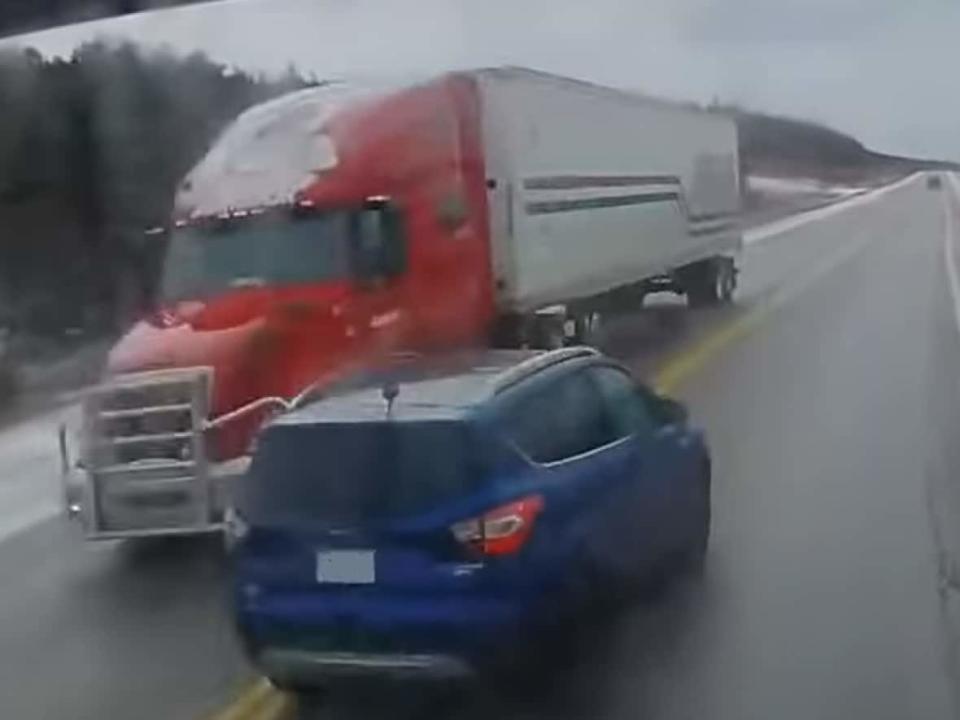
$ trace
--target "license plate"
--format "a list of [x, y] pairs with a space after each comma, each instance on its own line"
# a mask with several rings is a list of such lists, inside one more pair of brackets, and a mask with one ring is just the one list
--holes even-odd
[[375, 582], [375, 552], [370, 550], [336, 550], [334, 551], [321, 551], [317, 553], [316, 572], [316, 579], [318, 583], [334, 584], [371, 584]]

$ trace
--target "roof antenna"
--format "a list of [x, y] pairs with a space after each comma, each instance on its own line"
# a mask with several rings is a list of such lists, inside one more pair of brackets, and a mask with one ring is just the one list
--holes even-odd
[[382, 388], [382, 395], [387, 405], [386, 415], [389, 420], [392, 416], [393, 404], [399, 393], [399, 385], [395, 379], [389, 379], [384, 384]]

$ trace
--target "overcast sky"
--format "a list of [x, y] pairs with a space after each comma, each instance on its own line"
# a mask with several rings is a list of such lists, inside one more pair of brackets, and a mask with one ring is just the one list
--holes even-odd
[[822, 121], [852, 134], [877, 150], [960, 160], [960, 2], [954, 0], [554, 0], [232, 0], [79, 25], [23, 36], [8, 42], [29, 43], [45, 54], [69, 54], [77, 44], [104, 34], [149, 45], [167, 45], [182, 53], [200, 49], [219, 61], [251, 70], [281, 71], [289, 62], [322, 78], [393, 75], [479, 65], [516, 64], [676, 98], [734, 101], [752, 108]]

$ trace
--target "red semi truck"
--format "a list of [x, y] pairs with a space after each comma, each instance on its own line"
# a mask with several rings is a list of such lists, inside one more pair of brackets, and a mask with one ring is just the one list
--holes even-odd
[[505, 68], [451, 73], [403, 86], [324, 85], [286, 95], [246, 111], [222, 135], [178, 188], [173, 219], [163, 233], [168, 244], [156, 310], [136, 324], [111, 350], [106, 379], [86, 397], [76, 459], [62, 440], [68, 510], [81, 519], [89, 539], [212, 531], [221, 527], [232, 478], [243, 472], [251, 444], [265, 418], [401, 351], [427, 352], [492, 343], [511, 346], [589, 342], [606, 310], [640, 303], [647, 292], [671, 289], [702, 305], [730, 300], [737, 279], [733, 260], [740, 247], [737, 136], [732, 120], [699, 109], [523, 69]]

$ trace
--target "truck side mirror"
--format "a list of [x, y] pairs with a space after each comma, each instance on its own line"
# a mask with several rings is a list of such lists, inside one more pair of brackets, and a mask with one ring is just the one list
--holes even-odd
[[135, 267], [132, 290], [135, 313], [140, 317], [151, 315], [157, 310], [160, 279], [170, 242], [170, 227], [153, 227], [145, 231], [137, 248], [139, 260]]
[[369, 204], [358, 213], [354, 228], [353, 257], [355, 272], [358, 279], [364, 282], [374, 282], [398, 276], [406, 269], [406, 245], [400, 212], [390, 201], [377, 201]]

